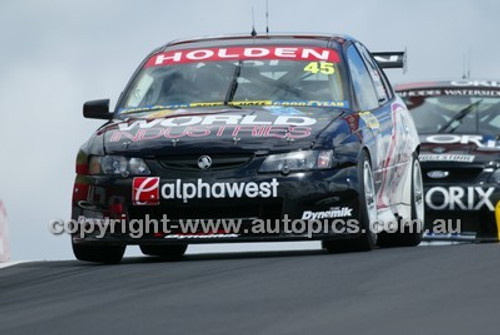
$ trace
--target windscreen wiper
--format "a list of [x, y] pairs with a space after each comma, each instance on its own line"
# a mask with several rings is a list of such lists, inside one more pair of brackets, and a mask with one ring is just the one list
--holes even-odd
[[[241, 59], [236, 66], [234, 71], [233, 74], [231, 82], [224, 101], [224, 105], [228, 107], [229, 104], [233, 99], [238, 86], [238, 79], [241, 73], [242, 63]], [[237, 106], [232, 106], [235, 107]]]
[[[483, 99], [481, 99], [467, 106], [461, 110], [445, 124], [438, 130], [438, 133], [443, 133], [456, 121], [458, 121], [462, 119], [470, 113], [476, 107], [481, 103]], [[456, 127], [451, 131], [452, 133], [456, 128]]]

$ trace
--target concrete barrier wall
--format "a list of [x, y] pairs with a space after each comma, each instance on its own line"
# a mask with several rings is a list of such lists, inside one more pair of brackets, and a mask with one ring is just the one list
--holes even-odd
[[10, 260], [10, 253], [8, 241], [7, 222], [7, 216], [5, 208], [3, 203], [0, 199], [0, 262], [6, 262]]

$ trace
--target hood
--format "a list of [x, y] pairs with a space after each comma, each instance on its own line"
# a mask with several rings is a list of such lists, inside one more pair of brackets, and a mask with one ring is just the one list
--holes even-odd
[[316, 138], [342, 114], [342, 110], [331, 108], [258, 107], [239, 109], [228, 108], [220, 109], [189, 109], [165, 110], [143, 113], [138, 117], [134, 114], [128, 119], [116, 119], [102, 128], [95, 134], [99, 137], [103, 136], [105, 154], [122, 154], [139, 156], [196, 153], [238, 151], [267, 152], [286, 151], [311, 148]]
[[472, 163], [487, 163], [493, 161], [500, 161], [500, 141], [497, 136], [476, 134], [422, 134], [419, 136], [421, 142], [420, 159], [422, 162], [431, 161], [449, 162]]

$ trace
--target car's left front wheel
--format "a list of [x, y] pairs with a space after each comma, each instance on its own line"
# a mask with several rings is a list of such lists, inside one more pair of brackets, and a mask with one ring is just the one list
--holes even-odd
[[397, 225], [397, 231], [390, 232], [382, 232], [379, 234], [378, 245], [381, 247], [398, 247], [417, 246], [422, 241], [424, 220], [425, 220], [424, 195], [424, 190], [422, 173], [420, 163], [415, 152], [412, 162], [411, 175], [411, 217], [407, 218], [399, 218]]

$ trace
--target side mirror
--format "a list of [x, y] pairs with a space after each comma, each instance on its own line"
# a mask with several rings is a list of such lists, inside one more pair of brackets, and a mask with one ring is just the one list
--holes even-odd
[[98, 100], [88, 101], [84, 103], [83, 108], [83, 114], [85, 118], [99, 119], [103, 119], [108, 120], [112, 118], [113, 114], [109, 112], [109, 107], [110, 99], [104, 99]]

